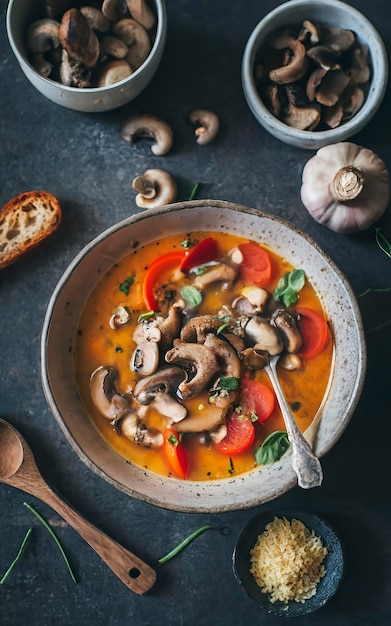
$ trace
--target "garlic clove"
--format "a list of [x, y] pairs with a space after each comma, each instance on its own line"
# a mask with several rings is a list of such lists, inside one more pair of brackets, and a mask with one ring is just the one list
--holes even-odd
[[390, 196], [389, 175], [384, 161], [370, 149], [348, 142], [339, 142], [322, 148], [305, 164], [302, 175], [301, 198], [304, 205], [313, 218], [319, 223], [338, 233], [349, 234], [367, 229], [380, 218], [387, 208]]

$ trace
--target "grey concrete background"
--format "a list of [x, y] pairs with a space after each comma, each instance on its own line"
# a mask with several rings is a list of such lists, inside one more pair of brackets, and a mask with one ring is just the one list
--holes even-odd
[[[169, 22], [167, 47], [157, 75], [139, 99], [116, 111], [98, 115], [77, 113], [52, 104], [32, 88], [16, 64], [5, 34], [5, 1], [0, 1], [0, 205], [22, 191], [44, 188], [59, 197], [63, 210], [63, 222], [57, 234], [31, 256], [0, 272], [0, 415], [18, 427], [29, 441], [44, 476], [89, 520], [152, 564], [200, 524], [230, 527], [230, 534], [204, 533], [175, 559], [160, 569], [156, 586], [143, 598], [129, 592], [81, 539], [46, 506], [6, 486], [0, 484], [0, 575], [12, 560], [29, 525], [35, 529], [28, 549], [0, 592], [0, 623], [4, 626], [39, 625], [113, 626], [118, 624], [188, 626], [284, 624], [285, 619], [264, 615], [239, 587], [231, 572], [232, 549], [242, 526], [263, 507], [215, 515], [185, 514], [163, 510], [126, 497], [90, 472], [73, 453], [47, 406], [40, 382], [40, 333], [48, 300], [60, 276], [76, 253], [101, 231], [136, 211], [130, 180], [148, 167], [165, 167], [178, 179], [180, 201], [187, 199], [194, 182], [200, 182], [198, 197], [230, 200], [282, 216], [312, 235], [346, 274], [357, 294], [367, 289], [391, 286], [391, 261], [377, 248], [373, 229], [354, 236], [339, 236], [315, 223], [300, 202], [301, 169], [313, 153], [284, 145], [264, 132], [247, 109], [240, 85], [240, 63], [246, 40], [259, 19], [279, 3], [271, 0], [238, 2], [234, 0], [166, 0]], [[349, 427], [333, 450], [323, 459], [325, 478], [323, 488], [307, 493], [295, 487], [272, 505], [302, 507], [324, 515], [337, 529], [345, 545], [347, 560], [346, 576], [338, 594], [319, 612], [298, 620], [301, 626], [385, 626], [391, 624], [391, 504], [389, 466], [391, 433], [390, 388], [391, 294], [374, 292], [360, 299], [368, 346], [368, 373], [362, 396]], [[120, 138], [120, 124], [132, 112], [150, 112], [164, 117], [175, 130], [175, 146], [163, 161], [152, 154], [145, 142], [133, 148]], [[377, 151], [391, 171], [390, 89], [375, 119], [353, 141]], [[217, 141], [204, 149], [196, 146], [186, 116], [195, 107], [213, 108], [220, 114], [222, 127]], [[357, 0], [351, 3], [372, 19], [390, 50], [391, 10], [387, 0]], [[51, 539], [22, 503], [27, 499], [51, 522], [67, 551], [80, 583], [74, 585]], [[391, 238], [390, 210], [379, 223]]]

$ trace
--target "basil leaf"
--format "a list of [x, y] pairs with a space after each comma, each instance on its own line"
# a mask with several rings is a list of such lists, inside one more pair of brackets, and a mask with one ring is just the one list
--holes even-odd
[[227, 391], [235, 390], [238, 388], [239, 384], [239, 379], [235, 377], [221, 377], [219, 381], [219, 387], [220, 389], [229, 390]]
[[284, 431], [274, 431], [269, 435], [255, 452], [255, 459], [259, 465], [265, 465], [273, 463], [279, 460], [287, 450], [290, 445], [287, 433]]
[[196, 288], [192, 286], [184, 286], [181, 290], [181, 295], [188, 305], [192, 308], [196, 307], [200, 305], [202, 301], [202, 295], [200, 291]]
[[283, 275], [278, 282], [273, 294], [274, 300], [282, 300], [284, 305], [288, 307], [297, 302], [298, 298], [298, 292], [304, 287], [305, 281], [305, 272], [301, 269], [295, 269]]
[[132, 275], [122, 282], [121, 282], [119, 286], [119, 290], [123, 292], [126, 295], [130, 294], [129, 293], [130, 286], [132, 285], [135, 279], [135, 277], [136, 276]]

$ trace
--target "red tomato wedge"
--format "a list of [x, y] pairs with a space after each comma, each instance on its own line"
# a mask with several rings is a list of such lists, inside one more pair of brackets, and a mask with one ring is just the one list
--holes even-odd
[[310, 308], [302, 306], [298, 306], [294, 308], [299, 315], [298, 325], [302, 338], [302, 346], [298, 354], [305, 359], [311, 359], [323, 352], [327, 346], [331, 338], [330, 330], [326, 321], [322, 315], [316, 311]]
[[180, 267], [181, 271], [187, 272], [194, 268], [209, 262], [215, 260], [219, 257], [219, 248], [217, 240], [212, 237], [208, 237], [198, 243], [196, 246], [186, 253], [186, 257]]
[[166, 458], [169, 465], [173, 471], [178, 477], [183, 479], [187, 478], [189, 469], [189, 464], [185, 449], [179, 439], [178, 433], [173, 429], [167, 429], [164, 433], [164, 449]]
[[256, 285], [261, 287], [266, 285], [270, 281], [272, 274], [272, 262], [271, 257], [265, 249], [253, 242], [247, 242], [238, 245], [238, 247], [243, 256], [243, 260], [239, 267], [239, 273], [241, 278], [245, 284], [249, 284]]
[[262, 383], [248, 378], [243, 378], [240, 383], [240, 391], [239, 400], [243, 413], [247, 415], [254, 413], [257, 417], [259, 422], [265, 422], [271, 415], [275, 406], [275, 394], [269, 387]]
[[168, 280], [170, 272], [180, 267], [185, 257], [185, 251], [173, 251], [158, 258], [153, 261], [146, 272], [143, 284], [143, 296], [145, 303], [149, 310], [155, 311], [158, 310], [159, 306], [156, 300], [155, 293], [156, 288], [164, 282], [164, 279]]
[[238, 455], [246, 451], [252, 444], [255, 438], [255, 428], [250, 418], [246, 415], [241, 415], [233, 411], [226, 417], [227, 433], [223, 440], [215, 445], [216, 449], [223, 454], [230, 456]]

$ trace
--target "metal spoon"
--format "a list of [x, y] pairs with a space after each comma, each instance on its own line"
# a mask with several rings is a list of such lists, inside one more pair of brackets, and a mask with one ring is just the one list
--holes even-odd
[[137, 594], [143, 594], [152, 587], [156, 579], [156, 571], [129, 551], [89, 523], [52, 491], [42, 477], [35, 462], [33, 454], [27, 443], [20, 433], [6, 421], [0, 418], [0, 481], [11, 486], [22, 490], [38, 498], [51, 507], [68, 522], [95, 551], [126, 586]]
[[305, 489], [320, 486], [323, 479], [323, 474], [319, 459], [315, 456], [300, 430], [290, 410], [279, 381], [277, 373], [277, 363], [279, 359], [279, 355], [269, 357], [269, 363], [264, 368], [269, 377], [275, 392], [282, 413], [292, 450], [292, 466], [298, 478], [298, 485]]

